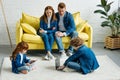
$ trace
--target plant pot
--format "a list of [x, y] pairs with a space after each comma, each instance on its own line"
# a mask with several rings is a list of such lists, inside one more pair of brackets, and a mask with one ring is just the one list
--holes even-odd
[[112, 49], [119, 49], [120, 47], [120, 37], [114, 38], [113, 38], [109, 36], [105, 38], [105, 48]]

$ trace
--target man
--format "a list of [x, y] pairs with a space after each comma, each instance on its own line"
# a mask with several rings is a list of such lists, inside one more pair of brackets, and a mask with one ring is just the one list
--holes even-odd
[[[58, 4], [58, 13], [57, 11], [56, 16], [58, 20], [58, 29], [56, 30], [59, 30], [55, 33], [55, 37], [58, 48], [60, 53], [61, 53], [61, 57], [65, 57], [66, 56], [64, 48], [62, 42], [62, 37], [69, 36], [72, 38], [77, 37], [78, 36], [78, 32], [77, 34], [75, 24], [72, 14], [66, 11], [66, 5], [62, 2]], [[67, 51], [67, 55], [70, 56], [72, 55], [73, 50], [72, 46], [69, 46], [68, 50]]]

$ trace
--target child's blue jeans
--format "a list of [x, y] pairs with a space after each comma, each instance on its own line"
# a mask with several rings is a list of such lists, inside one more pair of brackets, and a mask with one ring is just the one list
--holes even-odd
[[30, 71], [35, 64], [33, 63], [29, 66], [27, 66], [27, 65], [19, 67], [18, 70], [20, 73], [23, 69], [24, 70]]
[[68, 64], [66, 66], [69, 68], [77, 70], [75, 71], [80, 71], [81, 70], [80, 65], [79, 63], [75, 62], [68, 62]]

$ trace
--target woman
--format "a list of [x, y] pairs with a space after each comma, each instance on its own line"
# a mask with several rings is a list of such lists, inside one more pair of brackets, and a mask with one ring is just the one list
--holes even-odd
[[54, 40], [54, 34], [57, 28], [57, 21], [54, 11], [55, 10], [51, 7], [53, 6], [47, 6], [44, 11], [44, 13], [42, 17], [41, 15], [40, 22], [40, 26], [38, 34], [42, 37], [44, 43], [45, 49], [47, 53], [45, 57], [44, 58], [45, 60], [54, 59], [54, 57], [51, 53], [52, 47]]

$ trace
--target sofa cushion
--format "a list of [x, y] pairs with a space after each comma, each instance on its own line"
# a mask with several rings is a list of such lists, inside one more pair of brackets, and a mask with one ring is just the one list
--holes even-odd
[[40, 36], [36, 35], [35, 35], [24, 33], [22, 37], [22, 40], [26, 42], [33, 43], [43, 43], [42, 38]]
[[70, 37], [68, 36], [64, 37], [62, 37], [62, 41], [63, 43], [67, 43], [70, 42]]
[[27, 33], [36, 35], [37, 32], [36, 31], [34, 27], [26, 23], [21, 23], [21, 27], [22, 27], [24, 32]]
[[[31, 34], [24, 33], [22, 37], [22, 40], [26, 42], [33, 43], [39, 43], [44, 44], [42, 38], [40, 36]], [[86, 41], [86, 39], [87, 41], [89, 37], [87, 36], [89, 35], [83, 32], [80, 33], [78, 33], [78, 36]], [[70, 37], [63, 37], [62, 40], [63, 43], [69, 43], [70, 41]]]
[[81, 22], [83, 21], [80, 16], [80, 12], [77, 12], [72, 14], [75, 22], [75, 25], [77, 25]]
[[[24, 33], [22, 37], [22, 40], [26, 42], [35, 43], [43, 43], [43, 42], [42, 38], [38, 35], [36, 35]], [[70, 37], [63, 37], [62, 40], [63, 43], [67, 43], [70, 42]]]
[[86, 21], [81, 21], [77, 26], [76, 24], [76, 28], [77, 32], [80, 32], [84, 30], [85, 26], [85, 24], [88, 22]]
[[[83, 32], [79, 32], [81, 33], [78, 33], [78, 36], [84, 40], [87, 41], [89, 38], [88, 34]], [[67, 37], [63, 37], [62, 40], [63, 43], [69, 43], [71, 39], [70, 38], [68, 35]]]
[[84, 40], [85, 40], [85, 41], [89, 39], [89, 38], [88, 34], [84, 32], [80, 32], [79, 34], [78, 32], [78, 36]]
[[27, 23], [34, 27], [37, 31], [39, 27], [39, 25], [40, 19], [36, 17], [28, 15], [29, 14], [22, 13], [22, 18], [21, 22], [23, 23]]

